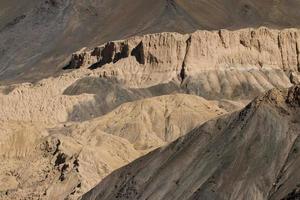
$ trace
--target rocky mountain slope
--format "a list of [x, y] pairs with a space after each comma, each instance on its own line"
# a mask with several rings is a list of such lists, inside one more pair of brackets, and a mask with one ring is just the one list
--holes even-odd
[[[142, 190], [124, 184], [124, 191], [119, 192], [120, 183], [106, 191], [108, 196], [116, 193], [134, 198], [135, 192], [155, 199], [164, 198], [181, 198], [188, 189], [200, 197], [213, 197], [208, 188], [214, 187], [212, 191], [229, 191], [240, 197], [246, 194], [231, 188], [224, 190], [223, 185], [230, 182], [219, 176], [219, 169], [231, 170], [233, 159], [243, 167], [244, 158], [231, 153], [240, 150], [255, 162], [259, 159], [266, 159], [267, 163], [283, 162], [282, 157], [277, 158], [271, 156], [286, 156], [285, 152], [273, 152], [253, 157], [252, 142], [256, 145], [256, 133], [246, 132], [254, 140], [233, 140], [234, 145], [227, 143], [241, 134], [240, 129], [246, 126], [266, 134], [262, 141], [272, 138], [269, 129], [275, 134], [284, 134], [287, 127], [298, 130], [296, 114], [288, 104], [283, 103], [288, 95], [274, 90], [258, 103], [259, 98], [241, 113], [222, 118], [225, 113], [240, 109], [246, 102], [272, 88], [287, 88], [300, 82], [300, 29], [251, 28], [235, 29], [252, 26], [298, 27], [300, 3], [287, 1], [227, 1], [135, 0], [72, 1], [66, 0], [30, 0], [25, 2], [2, 0], [0, 4], [0, 83], [19, 81], [23, 83], [0, 85], [0, 199], [74, 199], [86, 192], [102, 179], [116, 169], [123, 166], [158, 147], [166, 145], [210, 119], [217, 118], [168, 147], [154, 151], [142, 160], [154, 167], [147, 172], [141, 171], [140, 180], [133, 179], [132, 184], [141, 183]], [[240, 187], [249, 186], [249, 193], [258, 198], [265, 197], [265, 192], [279, 171], [274, 165], [261, 187], [254, 179], [239, 180]], [[178, 147], [180, 157], [181, 141], [191, 144], [187, 149], [188, 155], [186, 159], [174, 158], [174, 163], [165, 162], [175, 173], [171, 177], [173, 182], [167, 182], [152, 174], [169, 168], [162, 167], [165, 158], [172, 160], [174, 151]], [[187, 165], [199, 159], [209, 163], [198, 171]], [[207, 175], [206, 169], [214, 186], [202, 184]], [[213, 140], [219, 148], [213, 149], [204, 142]], [[209, 29], [228, 28], [214, 31], [200, 30], [190, 34], [199, 27]], [[285, 139], [280, 135], [283, 144], [291, 145], [287, 139], [294, 139], [290, 135]], [[149, 181], [149, 188], [139, 181], [147, 180], [148, 175], [154, 182]], [[248, 177], [247, 168], [241, 168], [241, 177]], [[183, 33], [169, 32], [141, 35], [149, 32], [178, 31]], [[206, 194], [194, 192], [200, 187], [197, 181], [201, 181], [201, 190]], [[183, 184], [194, 187], [175, 190]], [[197, 139], [197, 131], [208, 133]], [[250, 118], [249, 126], [244, 120], [244, 114]], [[161, 184], [166, 184], [166, 190], [160, 192]], [[282, 117], [280, 111], [291, 114], [287, 117]], [[106, 182], [115, 181], [109, 178], [103, 182], [106, 189]], [[202, 155], [202, 147], [210, 153]], [[157, 196], [149, 195], [158, 189]], [[265, 169], [263, 163], [257, 170]], [[187, 179], [190, 175], [199, 179]], [[230, 135], [223, 140], [222, 134]], [[231, 130], [226, 126], [233, 123]], [[232, 147], [223, 149], [223, 145]], [[256, 116], [249, 116], [248, 111]], [[277, 192], [277, 182], [274, 187]], [[277, 146], [276, 140], [272, 145]], [[276, 95], [272, 101], [274, 91]]]
[[299, 27], [300, 16], [299, 11], [300, 5], [299, 1], [261, 0], [244, 1], [240, 0], [212, 0], [208, 1], [200, 0], [124, 0], [120, 1], [112, 0], [83, 1], [79, 0], [29, 0], [21, 2], [16, 0], [1, 0], [0, 5], [0, 82], [33, 81], [58, 73], [65, 63], [68, 56], [73, 52], [83, 46], [93, 47], [94, 45], [113, 40], [125, 38], [134, 35], [165, 31], [174, 32], [189, 33], [198, 29], [215, 30], [223, 28], [234, 29], [249, 27], [257, 27], [261, 25], [278, 28]]
[[83, 196], [83, 200], [104, 199], [146, 199], [150, 200], [169, 199], [254, 199], [262, 200], [267, 199], [299, 199], [299, 185], [300, 179], [298, 171], [299, 167], [300, 99], [300, 85], [286, 89], [274, 89], [255, 99], [241, 111], [212, 120], [208, 122], [167, 146], [156, 150], [126, 166], [114, 172], [103, 180], [99, 185]]
[[[26, 110], [20, 110], [13, 118], [21, 117], [15, 120], [2, 118], [0, 122], [0, 199], [74, 199], [90, 189], [100, 180], [114, 170], [130, 162], [151, 150], [173, 141], [204, 122], [215, 117], [223, 115], [227, 112], [219, 107], [216, 103], [208, 101], [198, 96], [179, 94], [175, 94], [140, 100], [123, 104], [107, 114], [81, 123], [73, 122], [59, 123], [60, 118], [54, 118], [63, 114], [61, 107], [48, 107], [41, 112], [35, 112], [35, 107], [31, 108], [30, 104], [25, 105]], [[22, 115], [27, 109], [31, 110], [31, 115]]]

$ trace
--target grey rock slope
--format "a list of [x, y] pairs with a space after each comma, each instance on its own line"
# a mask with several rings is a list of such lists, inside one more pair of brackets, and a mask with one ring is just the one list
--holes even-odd
[[140, 34], [166, 31], [191, 32], [197, 29], [206, 29], [210, 30], [224, 28], [234, 29], [244, 27], [254, 27], [263, 25], [278, 28], [299, 27], [300, 15], [298, 11], [300, 7], [300, 1], [258, 0], [247, 1], [239, 0], [213, 0], [209, 1], [183, 0], [107, 0], [86, 1], [76, 0], [29, 0], [20, 2], [16, 0], [1, 0], [0, 5], [0, 81], [34, 81], [53, 74], [61, 69], [70, 53], [83, 46], [91, 47], [95, 44]]
[[215, 199], [255, 199], [259, 200], [268, 199], [297, 199], [299, 195], [299, 188], [300, 178], [298, 169], [300, 164], [299, 148], [300, 142], [300, 86], [296, 86], [285, 90], [272, 89], [263, 96], [257, 98], [242, 111], [208, 122], [167, 146], [156, 150], [126, 166], [114, 172], [102, 181], [99, 185], [83, 196], [83, 200], [140, 199], [154, 200]]

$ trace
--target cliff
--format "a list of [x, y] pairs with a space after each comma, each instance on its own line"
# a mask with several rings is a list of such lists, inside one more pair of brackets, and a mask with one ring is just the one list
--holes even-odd
[[84, 68], [88, 68], [92, 70], [98, 69], [98, 73], [100, 77], [114, 77], [128, 87], [138, 88], [142, 88], [172, 81], [176, 81], [182, 83], [190, 91], [206, 97], [210, 97], [222, 96], [228, 98], [233, 98], [239, 95], [240, 97], [252, 95], [255, 95], [273, 87], [287, 87], [294, 83], [298, 82], [298, 74], [300, 70], [300, 31], [297, 29], [275, 30], [262, 27], [258, 29], [244, 29], [236, 31], [221, 30], [217, 31], [198, 31], [192, 34], [164, 33], [147, 35], [140, 37], [133, 37], [125, 40], [110, 42], [93, 49], [89, 49], [85, 48], [73, 54], [71, 60], [65, 69]]

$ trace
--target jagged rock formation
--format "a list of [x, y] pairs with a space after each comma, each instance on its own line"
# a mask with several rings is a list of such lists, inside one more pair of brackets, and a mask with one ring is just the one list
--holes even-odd
[[1, 9], [0, 16], [0, 81], [31, 81], [40, 79], [58, 72], [65, 63], [67, 56], [83, 46], [92, 47], [96, 44], [140, 34], [169, 31], [174, 32], [189, 33], [198, 29], [215, 30], [223, 28], [234, 29], [249, 27], [267, 26], [279, 28], [299, 27], [300, 16], [299, 11], [300, 5], [299, 1], [283, 1], [275, 0], [269, 1], [253, 0], [249, 1], [215, 0], [206, 1], [176, 0], [127, 0], [120, 1], [112, 0], [83, 1], [79, 0], [29, 0], [22, 2], [15, 0], [1, 0], [0, 5]]
[[210, 98], [247, 98], [252, 97], [274, 87], [287, 87], [299, 81], [300, 61], [300, 33], [298, 29], [274, 30], [266, 28], [261, 28], [257, 29], [245, 29], [237, 31], [222, 30], [209, 32], [207, 31], [198, 31], [192, 34], [183, 35], [176, 33], [166, 33], [146, 35], [141, 37], [134, 37], [126, 40], [110, 42], [90, 50], [85, 48], [74, 54], [69, 64], [65, 68], [86, 68], [95, 69], [100, 68], [99, 73], [101, 77], [114, 77], [127, 86], [136, 88], [147, 87], [176, 80], [181, 82], [186, 91]]
[[[36, 117], [41, 117], [40, 121], [29, 121], [35, 115], [30, 115], [22, 121], [0, 120], [0, 130], [0, 199], [63, 199], [67, 198], [74, 199], [91, 189], [96, 183], [114, 170], [130, 162], [153, 149], [157, 148], [174, 140], [209, 119], [223, 115], [226, 111], [218, 107], [216, 103], [210, 102], [200, 97], [181, 94], [175, 94], [136, 101], [124, 104], [104, 116], [80, 123], [72, 122], [60, 123], [46, 119], [59, 110], [51, 111], [48, 116], [46, 109], [43, 113], [37, 113]], [[26, 109], [31, 109], [28, 104]]]
[[256, 199], [260, 200], [269, 199], [297, 199], [299, 192], [299, 185], [300, 179], [298, 170], [300, 162], [299, 158], [300, 108], [300, 85], [285, 90], [274, 89], [257, 98], [241, 111], [208, 122], [167, 146], [156, 150], [126, 166], [114, 172], [103, 180], [98, 186], [83, 196], [83, 200], [103, 199], [107, 200], [114, 199], [128, 199], [135, 200], [140, 199], [157, 200], [162, 199], [166, 200], [203, 199]]

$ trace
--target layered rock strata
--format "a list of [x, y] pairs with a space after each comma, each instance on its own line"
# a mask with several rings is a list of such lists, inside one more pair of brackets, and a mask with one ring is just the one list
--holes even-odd
[[273, 87], [288, 87], [294, 82], [298, 81], [298, 76], [300, 69], [300, 33], [298, 29], [273, 30], [264, 27], [257, 29], [245, 29], [234, 31], [223, 30], [215, 31], [200, 31], [190, 34], [166, 33], [145, 35], [141, 37], [133, 37], [126, 40], [110, 42], [93, 49], [83, 49], [73, 54], [72, 59], [65, 69], [78, 68], [100, 69], [98, 74], [102, 77], [115, 77], [128, 87], [138, 88], [151, 86], [175, 80], [181, 82], [190, 91], [208, 97], [221, 96], [229, 98], [240, 96], [244, 97], [257, 94]]

